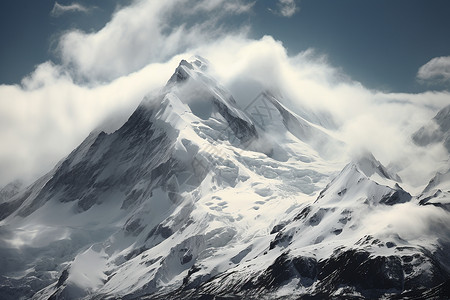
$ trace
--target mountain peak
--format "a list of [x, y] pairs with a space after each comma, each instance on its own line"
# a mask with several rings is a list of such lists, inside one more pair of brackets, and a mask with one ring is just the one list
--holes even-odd
[[366, 151], [355, 158], [351, 163], [353, 165], [362, 173], [367, 177], [371, 177], [376, 174], [385, 179], [392, 180], [399, 182], [402, 182], [400, 177], [396, 174], [393, 174], [386, 169], [381, 162], [376, 159], [371, 152]]
[[183, 59], [180, 62], [174, 73], [169, 80], [168, 83], [175, 83], [184, 81], [188, 79], [189, 75], [189, 74], [185, 68], [193, 70], [193, 66], [190, 63]]
[[174, 73], [169, 80], [167, 84], [186, 81], [192, 74], [188, 71], [195, 71], [199, 72], [206, 71], [208, 68], [209, 62], [204, 58], [197, 55], [193, 55], [189, 60], [182, 59], [179, 64]]

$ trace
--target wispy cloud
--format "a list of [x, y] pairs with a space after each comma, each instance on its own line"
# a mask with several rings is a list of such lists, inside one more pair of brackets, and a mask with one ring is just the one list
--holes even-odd
[[450, 56], [443, 56], [441, 57], [437, 57], [432, 59], [424, 65], [420, 67], [417, 74], [417, 78], [422, 82], [434, 84], [432, 83], [450, 83]]
[[221, 12], [239, 14], [246, 13], [250, 11], [254, 5], [256, 1], [240, 0], [200, 0], [192, 7], [193, 3], [188, 3], [191, 9], [187, 11], [184, 11], [184, 13], [190, 13], [194, 12], [201, 10], [209, 12], [215, 11], [216, 13]]
[[250, 3], [234, 2], [230, 1], [225, 3], [225, 10], [237, 13], [238, 14], [244, 13], [248, 13], [253, 7], [256, 2], [257, 1], [249, 2]]
[[57, 2], [56, 1], [50, 14], [50, 15], [54, 17], [58, 17], [66, 13], [75, 12], [81, 12], [85, 13], [89, 12], [89, 8], [86, 7], [78, 3], [73, 3], [69, 5], [64, 5]]
[[299, 9], [295, 0], [278, 0], [277, 6], [277, 10], [274, 10], [269, 8], [270, 11], [278, 15], [285, 17], [291, 17], [300, 10]]

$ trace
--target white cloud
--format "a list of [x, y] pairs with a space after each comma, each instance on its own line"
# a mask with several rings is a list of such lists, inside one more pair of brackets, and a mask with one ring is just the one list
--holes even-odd
[[115, 117], [115, 128], [101, 128], [105, 129], [116, 129], [120, 123], [125, 121], [145, 95], [153, 90], [161, 88], [173, 72], [181, 57], [176, 57], [164, 64], [150, 64], [138, 72], [127, 75], [106, 84], [89, 87], [77, 85], [68, 75], [63, 73], [60, 67], [49, 63], [42, 64], [28, 77], [23, 82], [23, 86], [13, 85], [0, 85], [0, 139], [2, 143], [0, 150], [0, 187], [15, 178], [31, 179], [48, 171], [64, 156], [68, 154], [95, 128], [101, 125], [106, 118]]
[[365, 218], [363, 226], [371, 235], [384, 237], [393, 236], [398, 236], [412, 243], [415, 240], [422, 241], [428, 237], [435, 240], [436, 236], [447, 241], [449, 237], [447, 229], [447, 225], [450, 221], [450, 214], [443, 209], [431, 205], [425, 206], [420, 206], [410, 202], [392, 206], [379, 207]]
[[[98, 32], [88, 33], [77, 31], [71, 31], [61, 37], [59, 44], [59, 50], [64, 65], [72, 67], [79, 78], [91, 80], [105, 81], [113, 79], [138, 70], [148, 64], [167, 60], [176, 54], [218, 38], [225, 32], [219, 21], [226, 15], [243, 13], [249, 11], [254, 4], [236, 0], [230, 1], [222, 0], [196, 1], [194, 5], [192, 1], [184, 0], [158, 1], [146, 1], [140, 0], [131, 6], [123, 8], [114, 15], [111, 21]], [[193, 24], [189, 24], [189, 16], [192, 20], [197, 18], [202, 20]], [[204, 12], [208, 12], [208, 18], [204, 17]]]
[[274, 10], [270, 9], [269, 10], [275, 13], [284, 17], [291, 17], [300, 10], [299, 9], [295, 0], [278, 0], [277, 6], [278, 10]]
[[417, 74], [417, 78], [421, 81], [433, 83], [440, 83], [445, 82], [450, 83], [450, 56], [437, 57], [432, 59], [424, 65], [420, 67]]
[[50, 14], [50, 15], [54, 17], [58, 17], [66, 13], [75, 12], [81, 12], [85, 13], [90, 12], [88, 8], [78, 3], [73, 3], [69, 5], [64, 5], [60, 4], [56, 1]]
[[191, 14], [199, 10], [201, 10], [209, 12], [216, 11], [216, 13], [225, 13], [223, 12], [229, 13], [240, 14], [250, 12], [256, 1], [249, 2], [244, 0], [202, 0], [195, 3], [197, 4], [190, 3], [184, 8], [191, 8], [182, 12], [185, 14]]
[[306, 108], [316, 112], [328, 112], [340, 126], [334, 134], [347, 143], [349, 153], [357, 152], [363, 149], [368, 149], [386, 165], [392, 163], [401, 170], [400, 175], [412, 185], [420, 185], [428, 182], [436, 169], [448, 155], [443, 146], [438, 146], [424, 149], [416, 147], [411, 140], [411, 135], [436, 114], [437, 110], [448, 104], [450, 97], [448, 92], [431, 92], [416, 94], [387, 93], [369, 90], [357, 82], [351, 81], [338, 70], [329, 65], [324, 57], [316, 54], [312, 49], [289, 57], [286, 50], [281, 43], [268, 36], [258, 40], [228, 38], [204, 48], [198, 52], [211, 61], [216, 77], [228, 87], [243, 106], [265, 88], [278, 89], [284, 96], [284, 103], [299, 113]]
[[[117, 11], [110, 22], [97, 32], [87, 33], [76, 31], [67, 32], [60, 39], [60, 49], [63, 61], [62, 65], [46, 62], [38, 66], [34, 72], [22, 80], [21, 85], [0, 85], [0, 138], [2, 145], [0, 152], [0, 186], [18, 177], [31, 179], [46, 172], [75, 147], [96, 127], [106, 119], [112, 116], [117, 119], [116, 124], [124, 121], [147, 93], [164, 85], [181, 59], [186, 57], [176, 56], [189, 47], [198, 46], [209, 40], [218, 39], [223, 35], [222, 28], [215, 26], [219, 20], [229, 14], [240, 14], [248, 12], [253, 7], [253, 2], [234, 0], [195, 1], [195, 10], [192, 1], [185, 0], [157, 1], [141, 0]], [[168, 21], [186, 13], [192, 16], [206, 12], [211, 13], [215, 18], [204, 18], [189, 27], [180, 21], [170, 28]], [[54, 10], [85, 10], [81, 6], [73, 5], [66, 7], [56, 3]], [[82, 84], [77, 83], [80, 78], [85, 79]]]

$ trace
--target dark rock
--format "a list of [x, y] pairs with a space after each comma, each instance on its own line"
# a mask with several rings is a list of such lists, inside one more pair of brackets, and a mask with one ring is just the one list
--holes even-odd
[[343, 229], [336, 229], [332, 231], [335, 235], [338, 235], [342, 233]]
[[285, 227], [285, 224], [278, 224], [274, 226], [270, 233], [271, 234], [277, 233], [278, 232]]
[[300, 277], [309, 279], [314, 280], [318, 274], [317, 261], [315, 258], [309, 257], [305, 257], [301, 256], [299, 257], [293, 258], [292, 262]]
[[270, 290], [280, 286], [295, 275], [292, 268], [292, 263], [289, 257], [288, 253], [285, 252], [276, 259], [272, 265], [268, 267], [262, 275], [258, 277], [256, 286], [263, 287]]
[[410, 194], [402, 190], [396, 190], [395, 192], [388, 194], [382, 197], [381, 201], [380, 199], [380, 204], [391, 205], [393, 205], [401, 203], [409, 202], [411, 199], [412, 198]]
[[345, 194], [347, 191], [347, 189], [345, 188], [337, 193], [339, 194], [337, 195], [341, 196], [345, 195]]
[[280, 231], [270, 243], [269, 247], [269, 251], [270, 250], [274, 249], [277, 245], [286, 247], [291, 241], [293, 237], [292, 236], [292, 235], [284, 233], [283, 231]]
[[294, 220], [296, 221], [298, 220], [302, 220], [306, 218], [311, 211], [311, 208], [312, 207], [308, 206], [304, 208], [299, 214], [295, 216]]
[[141, 226], [140, 221], [140, 219], [136, 219], [126, 224], [125, 230], [126, 232], [135, 236], [139, 235], [145, 227]]
[[137, 249], [135, 249], [130, 252], [125, 256], [125, 260], [127, 260], [127, 261], [141, 254], [145, 251], [147, 250], [147, 248], [143, 246]]
[[59, 287], [63, 285], [67, 279], [69, 275], [69, 272], [66, 268], [62, 273], [58, 280], [56, 287], [58, 288]]
[[396, 246], [397, 245], [393, 242], [388, 241], [387, 243], [386, 241], [386, 247], [388, 248], [392, 248]]
[[146, 239], [147, 240], [153, 236], [155, 235], [159, 235], [163, 238], [165, 239], [169, 237], [173, 234], [173, 231], [168, 227], [163, 226], [165, 225], [160, 224], [159, 225], [153, 228], [149, 233]]
[[309, 221], [309, 225], [313, 226], [317, 226], [322, 220], [326, 213], [330, 209], [320, 208], [315, 214], [310, 217]]
[[193, 274], [201, 270], [202, 269], [194, 264], [188, 271], [188, 274], [183, 279], [183, 285], [187, 285], [188, 284], [190, 279]]
[[411, 291], [404, 292], [400, 294], [391, 296], [387, 299], [391, 300], [399, 300], [403, 299], [416, 300], [442, 300], [446, 299], [446, 300], [450, 299], [450, 279], [434, 287], [430, 288], [426, 288], [420, 287]]
[[238, 264], [252, 249], [252, 247], [251, 246], [241, 251], [236, 255], [229, 260], [235, 264]]
[[320, 290], [332, 291], [337, 289], [342, 286], [349, 286], [354, 288], [368, 297], [378, 297], [389, 291], [403, 291], [404, 279], [402, 260], [396, 256], [381, 256], [371, 257], [368, 252], [355, 250], [348, 250], [334, 255], [328, 259], [319, 262], [319, 273], [317, 277], [319, 281]]
[[191, 253], [189, 252], [188, 252], [184, 254], [181, 259], [181, 264], [183, 265], [189, 263], [191, 261], [193, 257]]
[[192, 70], [193, 68], [193, 66], [185, 60], [183, 59], [180, 63], [178, 67], [176, 69], [174, 73], [171, 77], [168, 82], [168, 84], [173, 83], [179, 83], [185, 81], [189, 78], [189, 76], [186, 72], [181, 66], [185, 66], [190, 69]]

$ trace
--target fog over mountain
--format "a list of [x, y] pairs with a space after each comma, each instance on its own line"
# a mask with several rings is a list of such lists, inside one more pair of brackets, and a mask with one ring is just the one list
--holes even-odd
[[[450, 170], [449, 155], [450, 93], [444, 89], [409, 94], [370, 89], [329, 62], [328, 56], [313, 48], [294, 53], [272, 35], [254, 39], [244, 17], [252, 14], [261, 2], [235, 1], [139, 1], [117, 8], [110, 21], [97, 31], [68, 30], [58, 35], [56, 42], [59, 60], [43, 62], [18, 85], [0, 85], [0, 221], [0, 299], [402, 299], [445, 299], [450, 297], [450, 229]], [[446, 78], [446, 59], [437, 59], [419, 69], [420, 81]], [[279, 1], [266, 12], [281, 18], [290, 18], [303, 11], [298, 1]], [[70, 13], [87, 14], [98, 8], [80, 3], [55, 3], [54, 18]], [[239, 26], [227, 25], [233, 19]]]
[[343, 141], [329, 111], [304, 111], [302, 117], [289, 109], [270, 91], [264, 91], [243, 109], [231, 94], [208, 73], [209, 65], [204, 58], [194, 57], [189, 62], [183, 59], [160, 93], [147, 95], [125, 123], [115, 131], [95, 130], [51, 171], [26, 188], [6, 188], [1, 206], [2, 295], [8, 299], [31, 297], [35, 299], [156, 298], [192, 299], [206, 296], [292, 298], [308, 295], [316, 297], [388, 297], [411, 291], [418, 297], [436, 288], [439, 295], [444, 295], [449, 275], [447, 250], [449, 238], [446, 226], [450, 220], [448, 209], [448, 178], [438, 173], [419, 196], [407, 191], [409, 186], [392, 168], [388, 169], [369, 152], [347, 155], [348, 145]]

